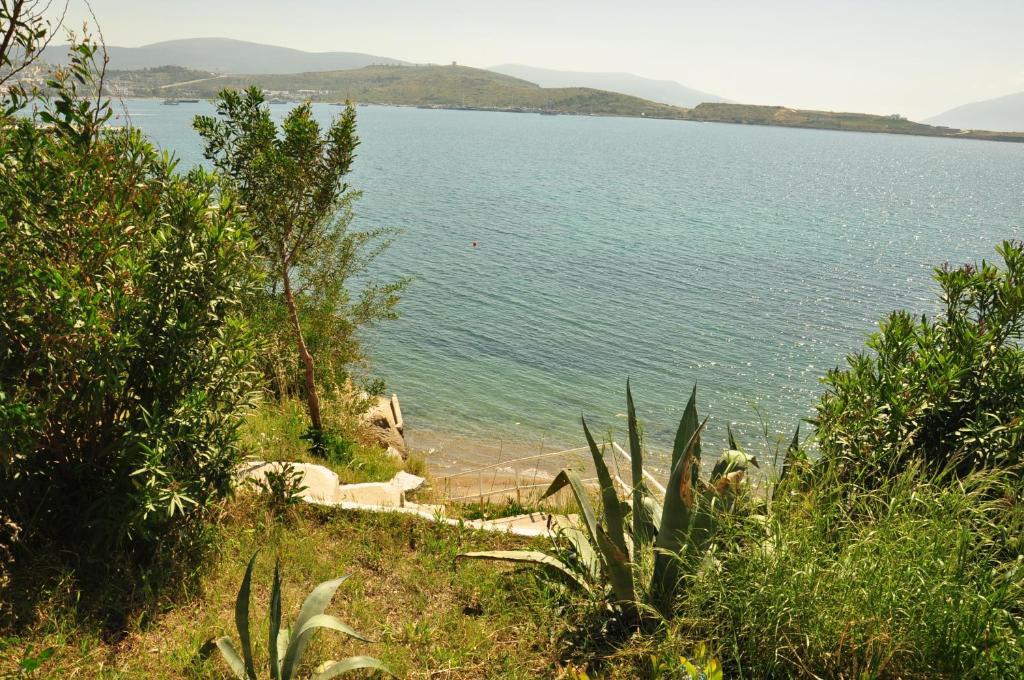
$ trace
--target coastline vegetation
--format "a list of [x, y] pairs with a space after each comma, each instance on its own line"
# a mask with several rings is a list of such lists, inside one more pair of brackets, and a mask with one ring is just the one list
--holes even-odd
[[[1006, 241], [997, 248], [1003, 262], [936, 269], [943, 311], [931, 319], [896, 311], [847, 367], [827, 374], [811, 441], [795, 438], [759, 493], [745, 472], [780, 451], [746, 449], [732, 436], [704, 482], [695, 394], [684, 411], [662, 500], [643, 476], [644, 438], [627, 385], [628, 436], [633, 463], [627, 488], [617, 490], [597, 442], [582, 424], [600, 480], [592, 489], [566, 471], [551, 491], [569, 486], [584, 522], [552, 542], [492, 534], [391, 514], [368, 514], [291, 502], [298, 482], [286, 472], [275, 482], [281, 503], [260, 503], [234, 489], [233, 474], [246, 453], [280, 461], [321, 461], [355, 481], [386, 478], [397, 464], [359, 439], [358, 408], [344, 390], [355, 361], [348, 287], [333, 258], [368, 241], [345, 244], [349, 200], [343, 183], [354, 146], [354, 111], [348, 109], [324, 137], [300, 106], [278, 133], [257, 93], [223, 95], [223, 121], [199, 122], [219, 171], [182, 173], [135, 130], [107, 128], [102, 51], [86, 39], [74, 46], [72, 63], [47, 83], [58, 95], [33, 116], [5, 116], [0, 127], [0, 635], [0, 677], [255, 677], [255, 658], [270, 659], [271, 678], [333, 672], [325, 661], [363, 653], [365, 642], [345, 638], [281, 636], [281, 620], [300, 620], [373, 638], [375, 659], [332, 667], [339, 672], [383, 665], [399, 677], [505, 678], [892, 677], [1020, 677], [1024, 671], [1024, 490], [1021, 479], [1024, 304], [1024, 243]], [[0, 0], [0, 17], [23, 52], [0, 52], [0, 66], [15, 70], [18, 56], [36, 51], [43, 27], [19, 0]], [[324, 338], [313, 356], [341, 348], [333, 385], [313, 415], [302, 334]], [[280, 218], [259, 196], [279, 180], [315, 205]], [[327, 302], [305, 306], [281, 296], [291, 265]], [[301, 250], [279, 235], [303, 220], [324, 259], [292, 260]], [[283, 313], [292, 317], [288, 343], [266, 338]], [[215, 652], [235, 626], [241, 637], [226, 665]], [[3, 94], [5, 108], [20, 111], [35, 94], [21, 90]], [[397, 289], [385, 284], [375, 320], [389, 317]], [[542, 564], [543, 569], [496, 566], [495, 557]], [[253, 594], [272, 603], [267, 610], [248, 608]], [[341, 572], [353, 577], [331, 602]], [[277, 317], [251, 302], [269, 299]]]
[[1024, 142], [1024, 132], [1002, 132], [979, 130], [963, 130], [914, 122], [900, 116], [798, 109], [787, 107], [710, 102], [687, 108], [663, 104], [628, 95], [588, 88], [543, 88], [529, 82], [482, 69], [459, 66], [428, 66], [390, 65], [338, 71], [274, 75], [226, 75], [169, 67], [136, 71], [113, 71], [110, 76], [117, 90], [138, 96], [215, 98], [222, 87], [243, 89], [254, 86], [275, 93], [290, 92], [297, 96], [323, 102], [356, 101], [363, 103], [440, 108], [553, 113], [576, 115], [620, 116], [755, 125], [1013, 142]]

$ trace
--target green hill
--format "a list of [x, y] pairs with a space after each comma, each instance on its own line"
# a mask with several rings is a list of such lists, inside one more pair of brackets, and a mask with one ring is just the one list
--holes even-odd
[[440, 66], [377, 65], [356, 69], [286, 74], [228, 75], [171, 66], [135, 71], [112, 71], [107, 75], [110, 92], [124, 96], [151, 96], [167, 98], [213, 97], [225, 86], [238, 89], [254, 85], [266, 90], [271, 98], [328, 102], [356, 101], [362, 103], [462, 109], [641, 117], [725, 123], [1019, 142], [1024, 142], [1024, 133], [1013, 133], [957, 129], [914, 122], [898, 116], [796, 109], [780, 106], [765, 106], [724, 103], [702, 103], [690, 109], [667, 105], [624, 94], [583, 87], [543, 88], [532, 82], [486, 70], [454, 65]]
[[697, 121], [850, 131], [977, 139], [1024, 142], [1024, 133], [1008, 133], [979, 130], [963, 130], [914, 122], [899, 116], [887, 116], [859, 113], [835, 112], [795, 109], [779, 106], [765, 106], [719, 103], [703, 103], [691, 109], [685, 109], [682, 118]]
[[545, 111], [560, 113], [681, 118], [684, 110], [626, 95], [588, 88], [543, 88], [533, 83], [489, 71], [461, 66], [394, 66], [388, 65], [346, 70], [289, 74], [241, 75], [216, 75], [208, 72], [178, 69], [172, 74], [168, 68], [110, 73], [111, 89], [127, 95], [171, 97], [211, 97], [224, 87], [240, 88], [255, 85], [283, 97], [335, 102], [349, 100], [366, 103], [473, 109]]

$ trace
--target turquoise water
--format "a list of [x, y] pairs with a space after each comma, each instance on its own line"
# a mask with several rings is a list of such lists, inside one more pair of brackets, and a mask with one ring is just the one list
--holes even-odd
[[[604, 426], [622, 427], [625, 377], [631, 376], [641, 416], [658, 442], [668, 441], [693, 383], [697, 383], [701, 409], [712, 414], [712, 438], [731, 420], [748, 441], [758, 432], [755, 405], [767, 416], [773, 431], [791, 431], [798, 418], [811, 415], [822, 373], [859, 348], [882, 314], [901, 307], [928, 314], [936, 309], [931, 266], [992, 257], [995, 243], [1024, 233], [1024, 145], [717, 124], [623, 119], [361, 107], [358, 111], [362, 144], [351, 182], [365, 193], [357, 208], [359, 225], [401, 227], [405, 232], [379, 264], [379, 271], [416, 278], [401, 305], [402, 318], [366, 333], [378, 373], [399, 396], [412, 427], [473, 437], [578, 443], [580, 412]], [[191, 116], [212, 106], [128, 101], [132, 120], [188, 166], [200, 160], [199, 141], [190, 126]], [[325, 120], [339, 109], [316, 107]]]

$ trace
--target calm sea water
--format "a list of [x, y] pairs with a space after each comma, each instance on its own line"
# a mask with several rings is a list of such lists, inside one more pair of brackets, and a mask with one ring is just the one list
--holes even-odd
[[[656, 441], [668, 442], [692, 386], [697, 383], [701, 411], [712, 414], [711, 439], [721, 437], [727, 420], [749, 441], [757, 434], [758, 408], [776, 432], [790, 431], [799, 418], [811, 415], [823, 373], [857, 350], [882, 315], [898, 307], [928, 314], [937, 309], [931, 267], [993, 257], [996, 243], [1024, 233], [1024, 145], [850, 133], [663, 121], [363, 107], [358, 109], [361, 145], [351, 182], [365, 193], [357, 208], [359, 227], [396, 226], [405, 231], [376, 268], [383, 274], [415, 277], [401, 305], [401, 319], [367, 332], [376, 371], [399, 394], [411, 427], [482, 438], [578, 443], [581, 412], [601, 427], [624, 428], [624, 380], [631, 377], [641, 416]], [[165, 106], [155, 101], [128, 101], [127, 112], [160, 146], [175, 151], [185, 167], [201, 161], [200, 141], [189, 125], [193, 115], [213, 110], [209, 103]], [[340, 109], [316, 106], [325, 121]]]

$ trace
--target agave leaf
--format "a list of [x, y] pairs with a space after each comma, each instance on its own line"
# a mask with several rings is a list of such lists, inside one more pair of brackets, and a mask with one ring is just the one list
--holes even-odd
[[363, 636], [335, 616], [327, 614], [320, 614], [312, 617], [296, 632], [296, 639], [305, 636], [311, 636], [313, 632], [321, 628], [336, 631], [365, 642], [374, 642]]
[[608, 535], [613, 543], [625, 556], [628, 563], [629, 554], [624, 535], [624, 513], [613, 482], [600, 450], [597, 445], [586, 424], [585, 419], [581, 419], [586, 438], [596, 469], [601, 492], [604, 513], [604, 517]]
[[[673, 471], [679, 460], [684, 454], [691, 438], [698, 426], [698, 417], [696, 407], [696, 384], [686, 405], [673, 445], [672, 466]], [[698, 440], [693, 454], [699, 459], [701, 454], [700, 444]]]
[[643, 503], [650, 519], [652, 530], [651, 536], [657, 536], [662, 523], [662, 506], [650, 495], [645, 495], [643, 499]]
[[742, 450], [738, 444], [731, 429], [731, 425], [727, 423], [727, 430], [728, 446], [730, 450]]
[[565, 538], [569, 542], [576, 552], [580, 563], [586, 570], [589, 577], [592, 582], [597, 582], [600, 578], [600, 563], [599, 558], [593, 546], [587, 538], [587, 535], [582, 531], [572, 527], [560, 530], [559, 535]]
[[781, 483], [786, 477], [793, 464], [795, 457], [799, 451], [799, 443], [800, 423], [798, 422], [796, 430], [790, 444], [787, 449], [784, 459], [782, 470], [779, 477], [778, 483]]
[[[661, 526], [655, 542], [656, 552], [651, 584], [652, 600], [663, 616], [669, 617], [679, 579], [679, 554], [686, 543], [694, 521], [699, 465], [699, 436], [708, 421], [706, 419], [694, 429], [671, 473], [663, 509]], [[689, 429], [685, 414], [679, 430]]]
[[280, 639], [281, 603], [281, 590], [280, 559], [275, 560], [275, 566], [269, 611], [269, 650], [271, 677], [275, 680], [281, 680], [281, 654], [278, 647], [278, 643]]
[[294, 673], [300, 662], [310, 636], [300, 634], [307, 622], [314, 617], [322, 614], [332, 599], [337, 589], [348, 577], [343, 576], [336, 579], [321, 583], [307, 596], [301, 608], [294, 627], [295, 633], [288, 646], [282, 666], [282, 679], [287, 680], [293, 677]]
[[240, 680], [250, 680], [256, 676], [248, 676], [244, 662], [238, 654], [230, 638], [226, 636], [215, 639], [215, 644], [220, 651], [222, 656], [235, 675]]
[[562, 469], [542, 496], [541, 500], [552, 495], [568, 485], [571, 489], [579, 507], [592, 544], [596, 545], [597, 520], [596, 515], [587, 493], [580, 478], [574, 471], [567, 469]]
[[240, 638], [240, 644], [246, 677], [255, 680], [256, 674], [251, 645], [249, 623], [249, 607], [252, 575], [258, 552], [254, 553], [248, 564], [243, 580], [236, 599], [235, 608], [235, 622]]
[[597, 545], [605, 560], [607, 574], [616, 600], [626, 609], [630, 611], [635, 610], [635, 592], [633, 580], [633, 572], [628, 554], [617, 546], [603, 528], [599, 526]]
[[591, 590], [589, 584], [575, 571], [570, 567], [556, 558], [539, 551], [486, 551], [461, 553], [456, 556], [457, 559], [476, 559], [535, 564], [543, 566], [557, 575], [566, 578], [571, 585], [575, 585], [587, 591]]
[[649, 496], [643, 480], [643, 458], [642, 449], [634, 402], [631, 392], [629, 379], [627, 379], [627, 408], [628, 430], [631, 462], [632, 494], [632, 515], [633, 525], [632, 529], [635, 543], [639, 545], [647, 544], [653, 535], [652, 527], [653, 523], [647, 504], [643, 501]]
[[390, 669], [382, 662], [375, 658], [367, 656], [353, 656], [338, 662], [332, 661], [328, 662], [322, 665], [320, 670], [312, 676], [312, 680], [328, 680], [342, 674], [353, 670], [362, 669], [376, 669], [389, 675], [394, 676]]
[[695, 557], [703, 556], [717, 527], [716, 513], [722, 501], [712, 487], [705, 487], [700, 490], [698, 505], [694, 514], [694, 519], [689, 535], [690, 547]]
[[274, 647], [277, 657], [279, 670], [281, 664], [287, 652], [291, 637], [289, 628], [283, 628], [279, 630]]

